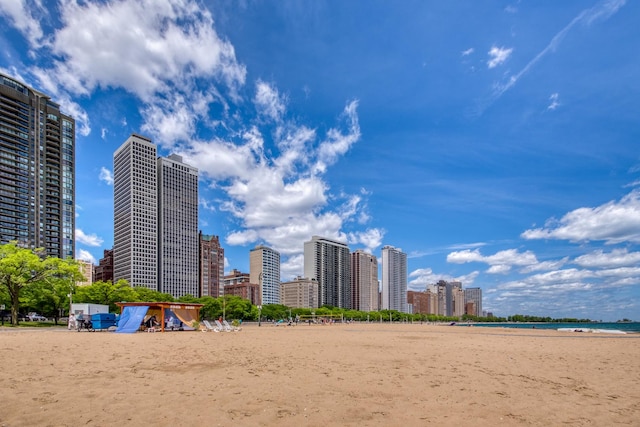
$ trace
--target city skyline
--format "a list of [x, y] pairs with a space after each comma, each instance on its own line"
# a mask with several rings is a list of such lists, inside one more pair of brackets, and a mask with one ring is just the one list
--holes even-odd
[[382, 2], [312, 2], [113, 1], [0, 3], [0, 72], [51, 97], [62, 113], [75, 119], [76, 215], [76, 257], [97, 263], [104, 250], [114, 247], [112, 153], [133, 133], [148, 136], [158, 147], [158, 157], [174, 153], [199, 170], [199, 231], [219, 237], [225, 254], [225, 272], [249, 269], [249, 250], [262, 244], [281, 253], [281, 281], [291, 280], [303, 272], [303, 243], [315, 235], [346, 242], [351, 251], [362, 249], [378, 256], [385, 245], [400, 247], [407, 255], [408, 290], [420, 290], [443, 279], [482, 289], [483, 308], [499, 316], [522, 314], [614, 320], [637, 317], [640, 307], [640, 157], [637, 150], [640, 60], [637, 56], [639, 4], [622, 0], [567, 1], [560, 4], [524, 4], [515, 0], [451, 5], [432, 1]]

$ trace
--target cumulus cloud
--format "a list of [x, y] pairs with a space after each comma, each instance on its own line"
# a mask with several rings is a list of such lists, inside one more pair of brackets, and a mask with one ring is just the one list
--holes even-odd
[[245, 84], [246, 68], [236, 60], [234, 46], [217, 35], [211, 13], [194, 0], [160, 0], [85, 2], [69, 0], [59, 3], [60, 25], [50, 36], [44, 37], [34, 13], [45, 13], [38, 2], [12, 2], [0, 4], [0, 13], [10, 18], [13, 25], [22, 32], [38, 55], [49, 58], [50, 67], [30, 70], [45, 92], [56, 97], [65, 112], [75, 117], [80, 135], [88, 135], [91, 130], [86, 112], [70, 100], [74, 97], [91, 95], [96, 88], [122, 88], [140, 99], [143, 105], [140, 112], [145, 121], [140, 129], [160, 143], [168, 147], [177, 142], [188, 140], [195, 133], [195, 123], [206, 118], [211, 102], [219, 102], [226, 107], [226, 102], [221, 95], [223, 91], [232, 99], [238, 99], [238, 89]]
[[[486, 256], [482, 255], [479, 249], [472, 250], [466, 250], [454, 252], [447, 255], [447, 262], [459, 264], [474, 262], [481, 262], [486, 263], [492, 266], [520, 266], [536, 264], [538, 262], [534, 253], [530, 251], [519, 252], [515, 249], [511, 249], [500, 251], [492, 255]], [[500, 269], [496, 268], [495, 271], [505, 271]]]
[[350, 101], [338, 119], [347, 126], [329, 128], [323, 137], [314, 129], [287, 120], [275, 88], [262, 83], [256, 104], [280, 123], [272, 136], [276, 150], [265, 151], [266, 137], [257, 125], [252, 125], [241, 131], [239, 140], [227, 140], [195, 141], [182, 152], [189, 163], [199, 168], [203, 176], [217, 181], [217, 186], [228, 196], [218, 204], [220, 210], [231, 213], [238, 220], [239, 227], [226, 236], [226, 243], [236, 245], [247, 245], [260, 241], [268, 244], [285, 256], [302, 253], [304, 242], [314, 234], [365, 245], [371, 251], [380, 244], [384, 231], [380, 229], [367, 229], [347, 234], [343, 229], [347, 223], [361, 223], [366, 217], [366, 190], [354, 195], [346, 194], [331, 195], [324, 178], [325, 171], [360, 138], [357, 114], [357, 101]]
[[467, 56], [473, 53], [474, 52], [474, 48], [470, 48], [461, 52], [461, 56]]
[[173, 81], [182, 81], [186, 78], [200, 76], [216, 76], [231, 85], [244, 83], [246, 71], [236, 60], [233, 46], [219, 37], [213, 27], [213, 19], [209, 11], [200, 7], [196, 2], [172, 0], [142, 0], [134, 2], [110, 1], [99, 3], [68, 1], [61, 3], [61, 17], [64, 25], [56, 34], [52, 42], [53, 52], [65, 59], [56, 64], [57, 70], [62, 73], [61, 78], [68, 78], [67, 87], [78, 94], [87, 94], [97, 86], [121, 87], [147, 101], [157, 92], [165, 93]]
[[348, 233], [348, 243], [352, 245], [363, 245], [366, 251], [371, 253], [377, 248], [381, 246], [385, 233], [385, 229], [372, 228], [374, 229], [368, 229], [364, 231], [358, 232], [354, 232]]
[[103, 239], [94, 234], [86, 235], [83, 230], [77, 228], [75, 231], [75, 236], [76, 242], [89, 246], [94, 247], [98, 247], [103, 243]]
[[528, 265], [521, 269], [519, 273], [526, 274], [538, 271], [546, 271], [557, 270], [561, 268], [569, 261], [569, 257], [565, 257], [559, 260], [545, 261], [534, 264]]
[[502, 47], [492, 46], [488, 53], [489, 59], [487, 62], [488, 68], [494, 68], [499, 65], [503, 63], [508, 59], [512, 52], [514, 48], [506, 48]]
[[610, 252], [605, 252], [602, 250], [597, 250], [587, 254], [578, 257], [574, 259], [573, 263], [586, 268], [607, 268], [633, 266], [640, 265], [640, 252], [630, 252], [625, 248], [621, 249], [615, 249]]
[[104, 182], [108, 185], [113, 185], [113, 178], [112, 174], [110, 170], [104, 167], [101, 167], [100, 173], [99, 175], [99, 179]]
[[566, 214], [559, 220], [551, 219], [547, 221], [544, 227], [527, 230], [520, 235], [526, 239], [549, 239], [568, 240], [573, 242], [604, 241], [609, 244], [627, 242], [640, 243], [640, 190], [634, 190], [619, 201], [612, 201], [594, 208], [579, 208]]

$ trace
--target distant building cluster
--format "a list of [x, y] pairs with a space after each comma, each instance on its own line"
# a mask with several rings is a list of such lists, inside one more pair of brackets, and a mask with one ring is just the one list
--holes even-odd
[[[422, 292], [407, 291], [407, 256], [400, 248], [383, 246], [379, 266], [377, 257], [362, 250], [351, 251], [346, 243], [315, 235], [303, 244], [304, 258], [303, 275], [289, 281], [282, 281], [280, 275], [280, 252], [260, 244], [249, 252], [249, 274], [234, 269], [229, 275], [224, 275], [224, 252], [218, 236], [205, 234], [198, 229], [198, 169], [187, 164], [176, 154], [158, 158], [156, 145], [146, 136], [132, 134], [113, 154], [114, 202], [114, 248], [105, 250], [97, 266], [81, 261], [82, 271], [87, 280], [77, 285], [86, 285], [96, 281], [126, 280], [131, 286], [142, 287], [179, 297], [236, 295], [251, 301], [253, 305], [282, 304], [290, 307], [317, 308], [325, 305], [362, 311], [395, 310], [405, 313], [418, 313], [454, 316], [483, 314], [481, 288], [462, 289], [461, 282], [438, 282]], [[64, 258], [75, 257], [75, 120], [61, 113], [58, 105], [47, 96], [7, 76], [0, 74], [0, 243], [15, 241], [26, 248], [44, 247], [48, 255]]]
[[483, 316], [482, 303], [482, 293], [480, 288], [469, 288], [463, 289], [461, 282], [441, 280], [435, 284], [429, 285], [425, 291], [407, 291], [407, 301], [411, 308], [411, 313], [440, 315], [454, 317], [459, 317], [465, 315], [478, 316]]

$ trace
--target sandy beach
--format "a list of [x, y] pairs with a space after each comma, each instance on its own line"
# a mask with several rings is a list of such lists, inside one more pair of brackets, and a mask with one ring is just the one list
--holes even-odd
[[621, 335], [410, 324], [370, 324], [271, 326], [245, 325], [240, 333], [182, 332], [119, 334], [104, 331], [78, 332], [61, 329], [0, 329], [0, 426], [257, 426], [375, 426], [472, 425], [477, 426], [640, 425], [640, 334]]

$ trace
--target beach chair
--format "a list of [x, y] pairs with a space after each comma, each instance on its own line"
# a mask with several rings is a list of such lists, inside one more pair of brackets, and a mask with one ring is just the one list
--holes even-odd
[[219, 332], [222, 330], [217, 327], [215, 327], [207, 320], [203, 320], [203, 325], [204, 325], [206, 329], [205, 331], [208, 331]]
[[232, 331], [239, 331], [242, 329], [239, 327], [237, 327], [230, 324], [225, 320], [223, 320], [223, 324], [226, 329]]
[[215, 322], [216, 326], [221, 330], [219, 331], [230, 332], [232, 331], [231, 329], [224, 326], [219, 320], [215, 320]]

